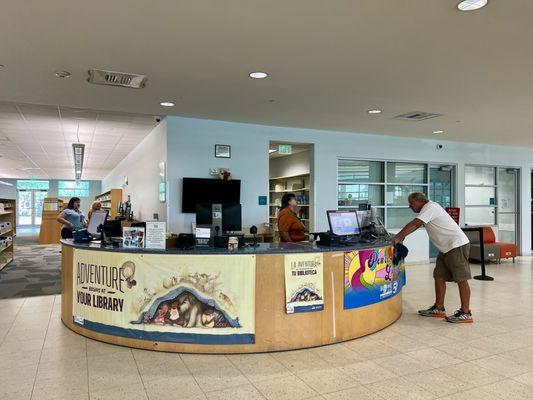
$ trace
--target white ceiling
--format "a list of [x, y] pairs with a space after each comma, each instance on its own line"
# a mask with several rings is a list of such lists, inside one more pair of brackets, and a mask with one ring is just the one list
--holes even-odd
[[[531, 49], [533, 4], [531, 0], [492, 0], [485, 9], [463, 14], [456, 9], [457, 0], [312, 0], [270, 1], [248, 0], [215, 1], [163, 0], [144, 2], [94, 0], [89, 2], [66, 0], [47, 1], [28, 0], [3, 3], [0, 19], [0, 63], [7, 66], [0, 71], [0, 100], [150, 114], [171, 114], [244, 122], [429, 138], [435, 138], [432, 131], [440, 128], [447, 132], [438, 139], [533, 146], [533, 136], [529, 131], [533, 125], [533, 53]], [[146, 88], [139, 90], [89, 85], [86, 80], [89, 67], [149, 75]], [[442, 117], [422, 122], [400, 121], [391, 117], [410, 111], [438, 112]], [[263, 80], [252, 80], [246, 76], [253, 70], [266, 70], [271, 76]], [[58, 79], [53, 75], [55, 70], [69, 70], [72, 78]], [[383, 108], [383, 114], [371, 117], [365, 111], [373, 106]], [[169, 109], [158, 106], [162, 100], [175, 101], [176, 107]]]
[[72, 143], [79, 142], [86, 144], [82, 179], [101, 179], [127, 155], [156, 125], [153, 116], [112, 112], [92, 111], [56, 106], [44, 106], [16, 103], [0, 102], [0, 176], [6, 178], [37, 178], [74, 179], [74, 168]]

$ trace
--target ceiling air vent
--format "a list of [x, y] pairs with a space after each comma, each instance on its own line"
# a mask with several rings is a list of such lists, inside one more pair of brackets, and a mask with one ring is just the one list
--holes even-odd
[[88, 81], [89, 83], [105, 85], [126, 87], [139, 89], [145, 87], [147, 79], [146, 75], [133, 74], [127, 73], [103, 70], [95, 69], [91, 69], [88, 71], [89, 75]]
[[414, 111], [412, 112], [411, 112], [400, 115], [393, 117], [393, 119], [397, 119], [411, 121], [421, 121], [438, 117], [443, 115], [441, 114], [424, 112], [420, 111]]

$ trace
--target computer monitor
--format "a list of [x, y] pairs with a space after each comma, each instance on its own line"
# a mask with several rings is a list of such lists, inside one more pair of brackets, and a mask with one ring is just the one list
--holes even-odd
[[106, 210], [96, 210], [98, 211], [93, 211], [90, 218], [88, 226], [87, 231], [94, 236], [98, 236], [101, 232], [98, 229], [100, 226], [105, 224], [107, 220], [108, 215], [108, 211]]
[[204, 203], [200, 203], [202, 204], [196, 204], [195, 210], [196, 212], [196, 224], [199, 225], [212, 225], [212, 204]]
[[233, 231], [242, 231], [242, 209], [241, 204], [234, 203], [232, 204], [222, 204], [222, 229], [224, 232]]
[[139, 227], [146, 228], [146, 222], [132, 222], [130, 226], [131, 227]]
[[360, 234], [360, 229], [356, 211], [327, 211], [328, 220], [331, 232], [336, 235], [343, 236], [354, 236]]
[[122, 236], [122, 228], [121, 221], [119, 220], [108, 220], [104, 225], [103, 229], [105, 230], [107, 236], [110, 237], [118, 237]]

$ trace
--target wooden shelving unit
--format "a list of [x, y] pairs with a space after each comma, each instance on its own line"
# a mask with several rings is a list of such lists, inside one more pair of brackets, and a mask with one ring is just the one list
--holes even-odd
[[46, 197], [43, 202], [42, 219], [39, 233], [38, 244], [42, 245], [45, 244], [59, 244], [61, 237], [61, 223], [57, 222], [57, 218], [62, 211], [65, 205], [62, 199], [50, 197]]
[[109, 218], [115, 218], [118, 214], [118, 209], [119, 205], [122, 201], [122, 189], [111, 189], [111, 190], [101, 194], [95, 197], [95, 201], [100, 201], [102, 205], [102, 209], [109, 211]]
[[277, 214], [281, 205], [281, 199], [284, 194], [289, 193], [294, 193], [297, 197], [298, 202], [300, 206], [298, 212], [298, 216], [305, 226], [308, 233], [311, 225], [310, 214], [311, 207], [310, 174], [301, 174], [299, 175], [269, 178], [269, 219], [271, 224], [275, 227], [276, 237], [278, 232], [277, 225]]
[[13, 199], [0, 199], [0, 270], [13, 261], [14, 255], [14, 238], [16, 235], [16, 201]]

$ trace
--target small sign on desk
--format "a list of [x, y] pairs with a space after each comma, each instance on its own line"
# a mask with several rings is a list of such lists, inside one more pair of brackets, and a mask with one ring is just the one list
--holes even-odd
[[152, 249], [166, 249], [166, 222], [156, 221], [146, 221], [146, 230], [145, 247]]

